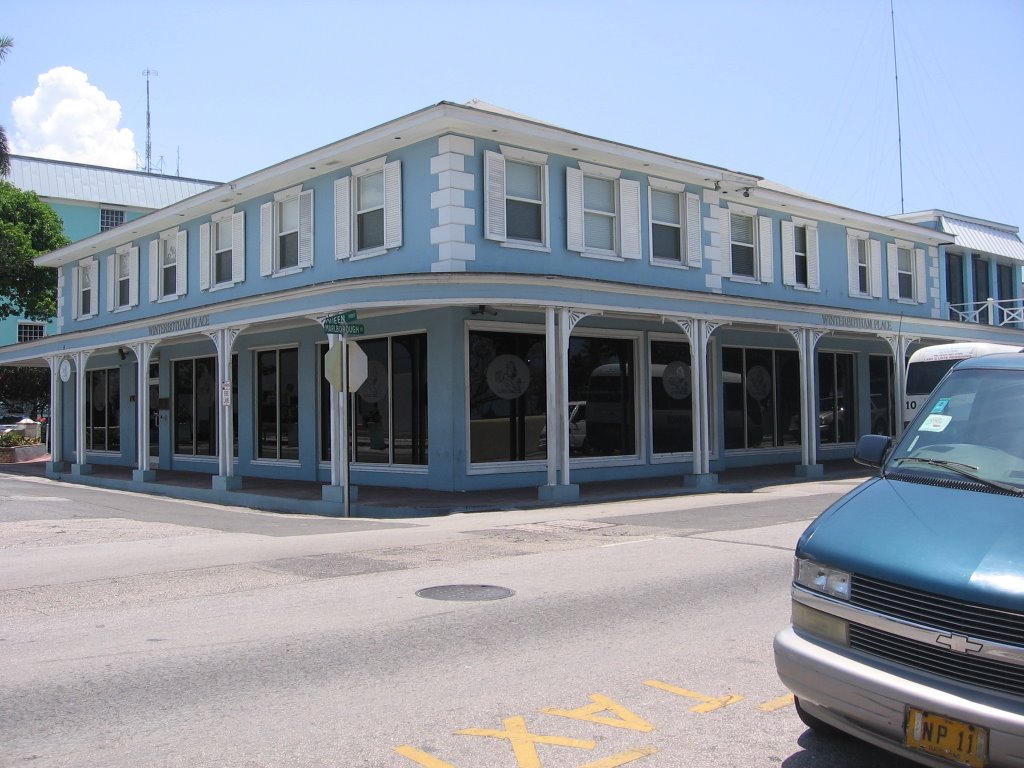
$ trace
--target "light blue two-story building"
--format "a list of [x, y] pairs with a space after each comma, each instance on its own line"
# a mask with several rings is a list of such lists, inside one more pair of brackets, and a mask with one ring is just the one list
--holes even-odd
[[[204, 473], [225, 502], [252, 476], [323, 482], [323, 511], [339, 508], [348, 483], [444, 490], [536, 487], [541, 499], [573, 500], [582, 481], [666, 476], [709, 489], [722, 469], [781, 463], [814, 477], [827, 459], [850, 457], [858, 435], [899, 426], [904, 359], [915, 346], [945, 341], [986, 340], [1024, 344], [1019, 317], [1022, 249], [1016, 228], [943, 212], [887, 218], [819, 200], [752, 175], [581, 134], [482, 104], [443, 102], [185, 199], [38, 259], [59, 272], [60, 314], [56, 335], [0, 351], [0, 363], [48, 365], [52, 373], [54, 448], [49, 472], [87, 478], [98, 464], [133, 468], [133, 487], [144, 491], [160, 469]], [[352, 395], [336, 395], [341, 344], [347, 345]]]

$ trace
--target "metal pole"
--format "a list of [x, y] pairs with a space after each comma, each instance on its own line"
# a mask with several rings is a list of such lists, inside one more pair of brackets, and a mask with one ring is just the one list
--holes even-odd
[[348, 342], [347, 337], [344, 333], [341, 337], [342, 349], [342, 381], [341, 430], [341, 465], [343, 496], [343, 513], [345, 517], [350, 517], [350, 470], [349, 463], [350, 459], [349, 426], [349, 385]]

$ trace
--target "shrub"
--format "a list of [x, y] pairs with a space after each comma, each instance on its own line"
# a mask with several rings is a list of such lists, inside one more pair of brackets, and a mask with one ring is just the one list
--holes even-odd
[[6, 432], [0, 433], [0, 447], [18, 447], [37, 443], [38, 441], [27, 438], [23, 433], [19, 431], [12, 430]]

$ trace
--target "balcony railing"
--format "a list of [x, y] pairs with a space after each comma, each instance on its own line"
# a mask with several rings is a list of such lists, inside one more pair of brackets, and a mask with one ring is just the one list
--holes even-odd
[[984, 301], [949, 305], [950, 318], [965, 322], [1003, 326], [1011, 325], [1024, 328], [1024, 298], [997, 300], [990, 298]]

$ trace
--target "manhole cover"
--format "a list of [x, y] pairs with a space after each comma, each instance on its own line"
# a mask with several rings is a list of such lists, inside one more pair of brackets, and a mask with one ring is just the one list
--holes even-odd
[[481, 601], [502, 599], [513, 595], [515, 591], [503, 587], [487, 585], [459, 584], [457, 585], [447, 585], [425, 588], [417, 591], [416, 595], [428, 599], [457, 601]]

